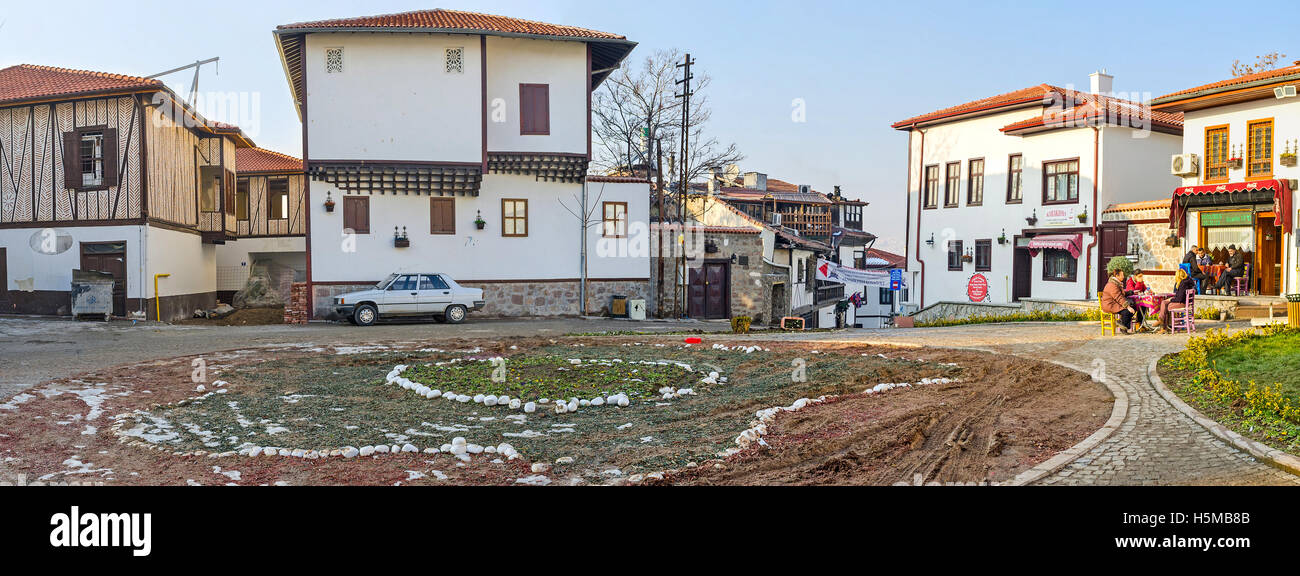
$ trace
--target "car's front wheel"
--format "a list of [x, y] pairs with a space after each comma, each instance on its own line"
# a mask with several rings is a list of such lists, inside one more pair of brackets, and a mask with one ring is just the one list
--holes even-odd
[[352, 318], [354, 323], [360, 326], [371, 326], [377, 321], [378, 317], [377, 310], [373, 305], [367, 304], [363, 304], [356, 308]]
[[460, 305], [452, 305], [447, 308], [445, 312], [445, 317], [447, 322], [453, 324], [458, 324], [464, 321], [467, 315], [467, 307]]

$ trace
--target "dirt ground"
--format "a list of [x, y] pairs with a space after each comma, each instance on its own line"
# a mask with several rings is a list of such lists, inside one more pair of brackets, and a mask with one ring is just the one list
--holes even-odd
[[179, 323], [186, 325], [209, 326], [252, 326], [275, 325], [283, 324], [283, 318], [284, 310], [282, 306], [277, 308], [261, 308], [239, 309], [227, 316], [213, 319], [201, 318], [193, 318], [185, 320]]
[[958, 363], [963, 369], [962, 382], [889, 391], [880, 395], [853, 394], [839, 397], [798, 411], [780, 414], [765, 440], [770, 447], [756, 447], [732, 456], [728, 460], [667, 476], [664, 482], [676, 484], [832, 484], [959, 483], [1004, 481], [1070, 447], [1097, 431], [1109, 417], [1114, 398], [1087, 376], [1054, 365], [977, 353], [928, 351], [919, 357]]
[[[975, 352], [803, 343], [764, 343], [768, 350], [752, 354], [708, 349], [711, 343], [733, 344], [720, 335], [697, 347], [683, 346], [679, 336], [605, 338], [448, 339], [362, 347], [293, 345], [203, 355], [208, 381], [228, 380], [227, 393], [211, 398], [238, 403], [257, 426], [243, 432], [252, 443], [310, 448], [369, 444], [386, 437], [436, 446], [459, 434], [486, 445], [508, 439], [525, 458], [511, 461], [479, 456], [466, 463], [446, 455], [407, 454], [349, 460], [173, 454], [201, 448], [217, 411], [195, 405], [194, 356], [143, 362], [47, 383], [0, 403], [0, 473], [32, 482], [92, 482], [110, 484], [409, 484], [624, 483], [632, 475], [666, 471], [666, 482], [678, 484], [891, 484], [910, 481], [973, 482], [1003, 481], [1089, 436], [1109, 418], [1112, 400], [1106, 390], [1085, 376], [1052, 365]], [[672, 359], [729, 376], [730, 383], [700, 387], [700, 395], [669, 402], [639, 401], [627, 408], [587, 409], [565, 416], [543, 413], [498, 418], [494, 408], [424, 400], [382, 382], [394, 364], [444, 356], [451, 350], [465, 350], [468, 358], [531, 353], [583, 358]], [[722, 460], [718, 457], [751, 422], [756, 411], [825, 395], [839, 397], [777, 418], [764, 438], [768, 446], [750, 449]], [[331, 409], [298, 392], [324, 381], [340, 387], [330, 394], [373, 403], [379, 409], [346, 413], [350, 426], [327, 420]], [[950, 376], [961, 382], [905, 388], [868, 396], [861, 392], [879, 382], [907, 382]], [[537, 476], [528, 467], [568, 457], [575, 460]], [[807, 363], [808, 381], [791, 381], [791, 360]], [[123, 439], [112, 428], [117, 421], [139, 427], [140, 435]], [[157, 447], [140, 447], [140, 437]]]

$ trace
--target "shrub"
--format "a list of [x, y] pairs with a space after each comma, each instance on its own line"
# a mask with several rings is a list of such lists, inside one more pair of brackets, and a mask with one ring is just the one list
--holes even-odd
[[958, 319], [941, 319], [928, 322], [917, 322], [915, 327], [942, 327], [966, 325], [994, 323], [1025, 322], [1070, 322], [1101, 321], [1101, 311], [1095, 307], [1086, 311], [1072, 311], [1066, 312], [1046, 311], [1018, 312], [1007, 314], [993, 315], [995, 314], [974, 316]]
[[1127, 257], [1121, 256], [1115, 256], [1110, 259], [1106, 267], [1108, 274], [1112, 273], [1116, 270], [1124, 270], [1126, 277], [1132, 275], [1134, 271], [1134, 264]]
[[749, 334], [752, 322], [752, 318], [747, 316], [738, 316], [731, 319], [731, 325], [733, 333], [738, 334]]
[[1256, 329], [1243, 330], [1231, 335], [1225, 330], [1211, 330], [1203, 336], [1191, 338], [1184, 351], [1172, 356], [1166, 361], [1166, 365], [1194, 373], [1186, 387], [1186, 391], [1221, 405], [1238, 409], [1243, 417], [1267, 427], [1282, 428], [1282, 435], [1294, 438], [1300, 429], [1300, 406], [1284, 394], [1279, 384], [1261, 386], [1252, 381], [1243, 382], [1229, 378], [1217, 370], [1209, 358], [1215, 352], [1252, 340], [1290, 332], [1294, 330], [1285, 325], [1272, 325]]

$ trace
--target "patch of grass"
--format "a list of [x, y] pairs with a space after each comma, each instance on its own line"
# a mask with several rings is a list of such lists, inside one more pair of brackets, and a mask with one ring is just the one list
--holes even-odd
[[653, 398], [661, 387], [690, 387], [695, 379], [680, 366], [621, 362], [584, 361], [576, 366], [563, 358], [548, 356], [520, 356], [505, 359], [502, 382], [493, 381], [492, 374], [499, 369], [487, 361], [461, 362], [443, 365], [429, 364], [410, 367], [403, 376], [432, 388], [464, 394], [503, 394], [526, 401], [575, 397], [586, 399], [623, 392], [631, 398]]
[[1023, 312], [995, 315], [981, 315], [958, 319], [941, 319], [928, 322], [915, 323], [917, 328], [936, 327], [943, 327], [994, 323], [1029, 322], [1067, 322], [1100, 321], [1101, 317], [1099, 308], [1084, 312], [1057, 312], [1041, 311]]
[[1190, 404], [1220, 422], [1245, 435], [1294, 454], [1300, 453], [1300, 403], [1297, 399], [1296, 361], [1291, 347], [1300, 341], [1300, 331], [1282, 325], [1230, 333], [1225, 330], [1211, 331], [1202, 336], [1191, 339], [1183, 352], [1163, 358], [1159, 367], [1171, 383], [1171, 389]]
[[1300, 352], [1300, 331], [1279, 333], [1271, 336], [1250, 339], [1211, 352], [1206, 360], [1225, 376], [1237, 380], [1279, 384], [1283, 394], [1300, 404]]

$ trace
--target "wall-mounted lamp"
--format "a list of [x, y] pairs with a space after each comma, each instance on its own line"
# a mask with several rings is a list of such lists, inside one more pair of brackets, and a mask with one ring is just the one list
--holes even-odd
[[930, 239], [927, 240], [926, 243], [929, 246], [934, 246], [935, 242], [934, 232], [933, 234], [932, 232]]
[[1027, 223], [1031, 226], [1035, 226], [1038, 220], [1036, 214], [1036, 210], [1035, 208], [1031, 216], [1031, 217], [1026, 218]]

